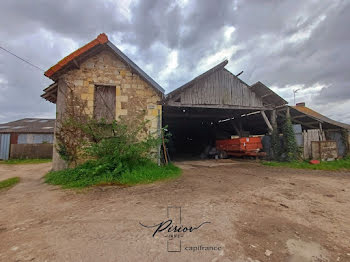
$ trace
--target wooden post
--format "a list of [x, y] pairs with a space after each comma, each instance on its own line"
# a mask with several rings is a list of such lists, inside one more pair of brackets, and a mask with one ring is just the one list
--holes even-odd
[[243, 130], [244, 132], [243, 128], [243, 125], [242, 120], [239, 120], [239, 125], [240, 137], [244, 136], [243, 135]]
[[322, 124], [323, 123], [319, 122], [320, 136], [320, 141], [325, 141], [326, 140], [324, 134], [322, 126]]
[[274, 109], [271, 111], [271, 115], [270, 118], [271, 124], [273, 129], [277, 129], [277, 114], [276, 109]]
[[241, 133], [236, 123], [234, 122], [232, 122], [232, 125], [235, 131], [239, 137], [241, 137]]
[[168, 161], [167, 152], [164, 139], [164, 134], [162, 131], [162, 142], [164, 153], [165, 164], [168, 165]]
[[272, 133], [273, 129], [273, 128], [268, 119], [265, 113], [265, 111], [260, 111], [262, 116], [263, 116], [263, 118], [265, 122], [268, 127], [269, 131], [269, 133]]

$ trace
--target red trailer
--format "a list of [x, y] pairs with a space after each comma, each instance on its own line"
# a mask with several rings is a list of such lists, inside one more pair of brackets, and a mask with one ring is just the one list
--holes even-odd
[[261, 137], [240, 137], [242, 138], [237, 138], [222, 140], [217, 140], [216, 142], [216, 146], [217, 150], [226, 152], [227, 155], [238, 156], [256, 156], [254, 157], [262, 156], [266, 156], [266, 153], [261, 151], [263, 147], [262, 146]]

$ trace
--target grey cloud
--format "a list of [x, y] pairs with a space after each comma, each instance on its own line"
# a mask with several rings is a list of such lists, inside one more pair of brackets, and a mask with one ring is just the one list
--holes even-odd
[[132, 17], [131, 22], [131, 32], [126, 40], [129, 41], [136, 41], [133, 43], [142, 50], [150, 48], [153, 43], [159, 41], [171, 48], [175, 48], [178, 46], [180, 25], [182, 20], [181, 11], [178, 5], [170, 0], [167, 1], [163, 0], [145, 0], [131, 6]]
[[[170, 91], [201, 73], [198, 66], [199, 61], [233, 45], [239, 46], [239, 51], [233, 54], [227, 67], [233, 71], [245, 70], [242, 79], [248, 83], [253, 83], [259, 80], [269, 85], [278, 86], [283, 93], [291, 85], [302, 85], [306, 88], [319, 84], [327, 86], [315, 95], [314, 103], [322, 111], [319, 103], [342, 102], [349, 101], [350, 97], [349, 87], [350, 77], [347, 71], [350, 66], [350, 36], [346, 25], [350, 24], [350, 4], [346, 1], [266, 1], [256, 0], [246, 1], [238, 0], [235, 11], [233, 1], [189, 1], [184, 7], [177, 1], [146, 0], [133, 2], [130, 7], [130, 19], [126, 18], [121, 1], [109, 1], [104, 4], [92, 0], [78, 1], [48, 1], [22, 2], [6, 0], [2, 2], [0, 13], [0, 23], [7, 26], [0, 29], [1, 44], [25, 58], [46, 69], [66, 55], [68, 50], [64, 39], [71, 39], [80, 46], [90, 40], [102, 31], [111, 36], [118, 37], [115, 43], [136, 48], [135, 52], [124, 50], [126, 54], [149, 73], [156, 81], [160, 81], [159, 74], [165, 67], [169, 53], [175, 49], [178, 53], [178, 68], [169, 74], [162, 84]], [[38, 71], [0, 51], [0, 122], [10, 120], [14, 117], [44, 114], [54, 115], [54, 106], [39, 97], [41, 90], [51, 82]], [[293, 35], [305, 33], [306, 28], [310, 30], [310, 36], [294, 42], [288, 41]], [[228, 41], [224, 39], [224, 30], [226, 26], [233, 26], [236, 30]], [[323, 15], [324, 20], [315, 25]], [[340, 119], [340, 114], [333, 117]]]
[[[319, 83], [329, 86], [319, 93], [318, 98], [320, 102], [350, 99], [350, 93], [346, 87], [349, 85], [350, 77], [344, 69], [350, 67], [349, 57], [350, 53], [349, 46], [349, 36], [346, 32], [347, 28], [343, 25], [350, 24], [350, 18], [347, 14], [350, 10], [350, 5], [344, 1], [333, 2], [325, 1], [321, 3], [304, 1], [287, 7], [285, 2], [279, 2], [274, 9], [274, 13], [285, 15], [284, 17], [278, 16], [269, 18], [267, 11], [264, 16], [260, 16], [260, 22], [257, 26], [259, 32], [247, 25], [246, 12], [242, 13], [236, 22], [241, 25], [237, 30], [237, 38], [241, 41], [248, 39], [244, 49], [230, 59], [232, 60], [248, 56], [247, 63], [243, 65], [248, 73], [241, 76], [249, 82], [253, 82], [260, 79], [268, 84], [278, 86], [282, 88], [295, 84], [302, 84], [306, 87]], [[282, 43], [289, 37], [304, 30], [323, 15], [327, 16], [311, 33], [310, 37], [298, 43]], [[279, 40], [283, 46], [277, 51], [272, 50]], [[241, 9], [252, 10], [251, 2]], [[284, 25], [279, 28], [271, 27], [271, 21], [277, 25]], [[263, 40], [261, 36], [270, 37], [271, 43]], [[295, 21], [295, 24], [288, 24], [287, 21]], [[259, 46], [259, 42], [264, 43]], [[297, 18], [302, 16], [306, 18]]]
[[30, 34], [39, 29], [43, 28], [56, 34], [77, 39], [86, 39], [103, 31], [114, 32], [124, 32], [128, 27], [128, 22], [120, 7], [118, 7], [117, 2], [98, 2], [93, 0], [75, 1], [71, 0], [53, 1], [38, 0], [36, 1], [16, 1], [6, 0], [1, 2], [0, 23], [7, 26], [1, 30], [1, 34], [4, 34], [10, 37], [15, 37], [19, 34]]

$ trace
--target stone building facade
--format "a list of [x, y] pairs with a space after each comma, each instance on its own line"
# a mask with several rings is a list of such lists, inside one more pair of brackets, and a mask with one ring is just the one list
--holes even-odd
[[[114, 116], [116, 120], [123, 118], [132, 123], [134, 118], [142, 116], [148, 123], [148, 132], [156, 133], [161, 127], [161, 114], [162, 110], [161, 103], [163, 97], [164, 91], [160, 86], [128, 58], [108, 40], [106, 35], [102, 34], [97, 38], [59, 62], [60, 66], [55, 65], [44, 74], [56, 82], [45, 89], [42, 97], [52, 102], [56, 103], [56, 122], [59, 122], [64, 116], [67, 100], [68, 87], [77, 97], [86, 102], [86, 113], [92, 116], [100, 105], [96, 105], [99, 101], [96, 93], [99, 87], [104, 87], [112, 93], [106, 95], [106, 100], [112, 101]], [[54, 147], [53, 160], [53, 170], [59, 170], [66, 167], [66, 163], [60, 158]]]
[[108, 86], [115, 87], [116, 102], [115, 107], [115, 119], [117, 120], [124, 116], [131, 118], [135, 117], [141, 110], [146, 110], [145, 120], [149, 120], [153, 131], [157, 128], [157, 122], [158, 114], [161, 114], [161, 107], [160, 102], [162, 98], [161, 94], [154, 89], [137, 75], [131, 71], [126, 64], [121, 61], [110, 51], [104, 51], [91, 57], [81, 64], [79, 69], [69, 71], [58, 80], [74, 87], [74, 92], [79, 95], [82, 100], [87, 102], [87, 111], [92, 117], [94, 109], [95, 86]]

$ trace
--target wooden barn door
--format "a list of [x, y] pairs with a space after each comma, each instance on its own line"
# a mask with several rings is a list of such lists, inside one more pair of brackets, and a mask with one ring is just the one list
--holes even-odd
[[112, 122], [115, 118], [116, 112], [116, 90], [115, 86], [95, 86], [94, 105], [94, 118], [97, 119], [104, 119], [108, 122]]

